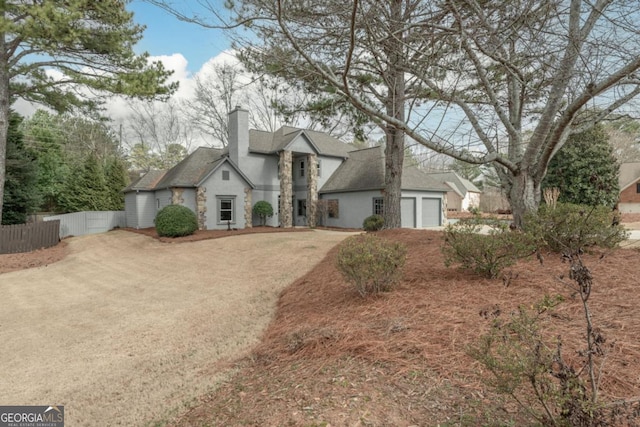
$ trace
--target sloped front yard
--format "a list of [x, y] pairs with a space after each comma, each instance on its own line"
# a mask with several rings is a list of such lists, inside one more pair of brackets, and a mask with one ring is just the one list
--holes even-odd
[[[68, 426], [138, 426], [159, 418], [206, 392], [227, 374], [220, 362], [237, 356], [258, 343], [260, 334], [272, 318], [277, 297], [282, 289], [307, 272], [334, 246], [349, 234], [340, 232], [315, 231], [245, 235], [204, 241], [167, 244], [142, 235], [124, 231], [68, 239], [61, 248], [67, 254], [57, 263], [50, 251], [34, 253], [30, 267], [38, 256], [46, 261], [39, 267], [0, 274], [2, 305], [0, 312], [0, 367], [0, 404], [64, 405]], [[8, 265], [7, 256], [0, 259], [0, 265]]]

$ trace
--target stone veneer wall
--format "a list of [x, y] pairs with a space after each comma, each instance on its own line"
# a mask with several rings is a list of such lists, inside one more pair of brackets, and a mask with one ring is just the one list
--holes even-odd
[[182, 205], [184, 202], [183, 195], [184, 189], [182, 188], [171, 188], [172, 196], [172, 204], [177, 205]]
[[317, 225], [317, 212], [318, 192], [317, 190], [318, 180], [317, 157], [314, 153], [307, 156], [308, 160], [307, 187], [307, 198], [306, 205], [307, 223], [308, 227], [313, 228]]
[[207, 220], [206, 213], [207, 209], [206, 204], [207, 199], [206, 196], [206, 187], [198, 187], [196, 191], [196, 204], [197, 210], [198, 228], [201, 230], [207, 230], [206, 221]]
[[293, 225], [292, 210], [292, 203], [291, 205], [293, 187], [292, 189], [292, 153], [289, 151], [283, 151], [280, 153], [279, 166], [280, 194], [280, 225], [285, 228], [291, 228]]
[[248, 187], [244, 189], [245, 194], [244, 203], [244, 210], [245, 228], [252, 228], [252, 188]]

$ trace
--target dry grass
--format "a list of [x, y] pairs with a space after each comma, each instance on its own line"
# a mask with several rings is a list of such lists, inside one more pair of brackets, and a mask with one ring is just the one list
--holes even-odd
[[[440, 251], [441, 233], [433, 231], [396, 230], [380, 233], [385, 237], [404, 242], [410, 250], [402, 284], [393, 292], [375, 298], [361, 299], [356, 291], [346, 286], [334, 266], [335, 249], [314, 269], [285, 290], [280, 297], [277, 315], [251, 356], [238, 364], [239, 373], [215, 393], [201, 398], [201, 403], [174, 421], [174, 426], [307, 425], [348, 425], [397, 426], [446, 424], [455, 425], [476, 425], [505, 418], [523, 421], [522, 416], [489, 392], [482, 381], [481, 366], [467, 355], [467, 349], [490, 324], [481, 314], [498, 308], [507, 314], [521, 304], [530, 305], [546, 294], [562, 294], [567, 300], [546, 325], [551, 338], [562, 334], [566, 354], [578, 363], [577, 351], [583, 348], [584, 323], [579, 301], [557, 278], [568, 271], [557, 255], [548, 254], [543, 266], [536, 259], [514, 265], [508, 286], [501, 280], [488, 280], [444, 266]], [[594, 273], [595, 287], [590, 301], [595, 324], [609, 341], [610, 349], [604, 369], [603, 396], [609, 400], [640, 395], [640, 298], [637, 293], [639, 252], [630, 248], [606, 254], [602, 259], [597, 255], [587, 255], [584, 260]]]
[[162, 416], [168, 411], [181, 409], [184, 402], [205, 393], [228, 374], [221, 361], [236, 358], [258, 342], [260, 334], [272, 319], [279, 292], [314, 266], [327, 252], [349, 234], [332, 232], [260, 234], [171, 245], [121, 230], [66, 240], [68, 255], [61, 261], [42, 267], [0, 274], [0, 283], [3, 305], [0, 315], [0, 367], [0, 402], [26, 405], [57, 404], [66, 406], [67, 422], [69, 426], [137, 426]]

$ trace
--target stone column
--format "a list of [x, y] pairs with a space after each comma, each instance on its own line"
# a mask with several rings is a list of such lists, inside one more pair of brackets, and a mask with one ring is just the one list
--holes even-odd
[[182, 188], [171, 188], [172, 198], [172, 204], [177, 205], [182, 205], [184, 202], [183, 195], [184, 189]]
[[280, 225], [285, 228], [290, 228], [293, 226], [292, 213], [292, 193], [293, 189], [292, 184], [293, 180], [292, 171], [292, 153], [289, 151], [282, 151], [280, 154], [279, 164], [280, 196]]
[[206, 196], [206, 187], [198, 187], [196, 191], [196, 204], [198, 224], [198, 228], [201, 230], [207, 230], [206, 222], [207, 216], [206, 218], [206, 213], [207, 209], [206, 204], [207, 199]]
[[252, 228], [252, 188], [248, 187], [244, 189], [245, 194], [244, 205], [244, 210], [245, 228]]
[[307, 225], [311, 228], [316, 227], [317, 220], [318, 184], [317, 156], [314, 154], [309, 154], [307, 157], [308, 168], [307, 179], [307, 202], [306, 200]]

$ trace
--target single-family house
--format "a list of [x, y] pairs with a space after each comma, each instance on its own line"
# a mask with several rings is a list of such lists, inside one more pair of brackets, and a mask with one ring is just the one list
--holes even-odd
[[[325, 133], [285, 126], [274, 132], [249, 130], [249, 112], [237, 106], [229, 115], [229, 146], [224, 149], [200, 147], [170, 170], [150, 172], [124, 189], [127, 226], [139, 228], [152, 227], [155, 214], [167, 204], [180, 204], [188, 207], [196, 213], [200, 229], [244, 228], [259, 224], [259, 219], [252, 214], [252, 207], [257, 201], [265, 200], [274, 206], [274, 216], [266, 221], [269, 226], [316, 226], [319, 220], [323, 225], [358, 229], [366, 216], [384, 211], [384, 153], [380, 147], [358, 150]], [[448, 188], [416, 168], [409, 167], [404, 170], [402, 182], [402, 226], [416, 228], [443, 225], [446, 221], [446, 193]]]
[[621, 213], [640, 213], [640, 162], [620, 163], [619, 178], [619, 182], [620, 194], [618, 208]]
[[446, 184], [449, 189], [447, 193], [447, 210], [451, 212], [457, 212], [468, 211], [472, 208], [479, 208], [480, 204], [480, 196], [482, 192], [470, 181], [462, 177], [453, 171], [447, 171], [443, 172], [435, 172], [429, 173], [429, 176], [441, 183]]

